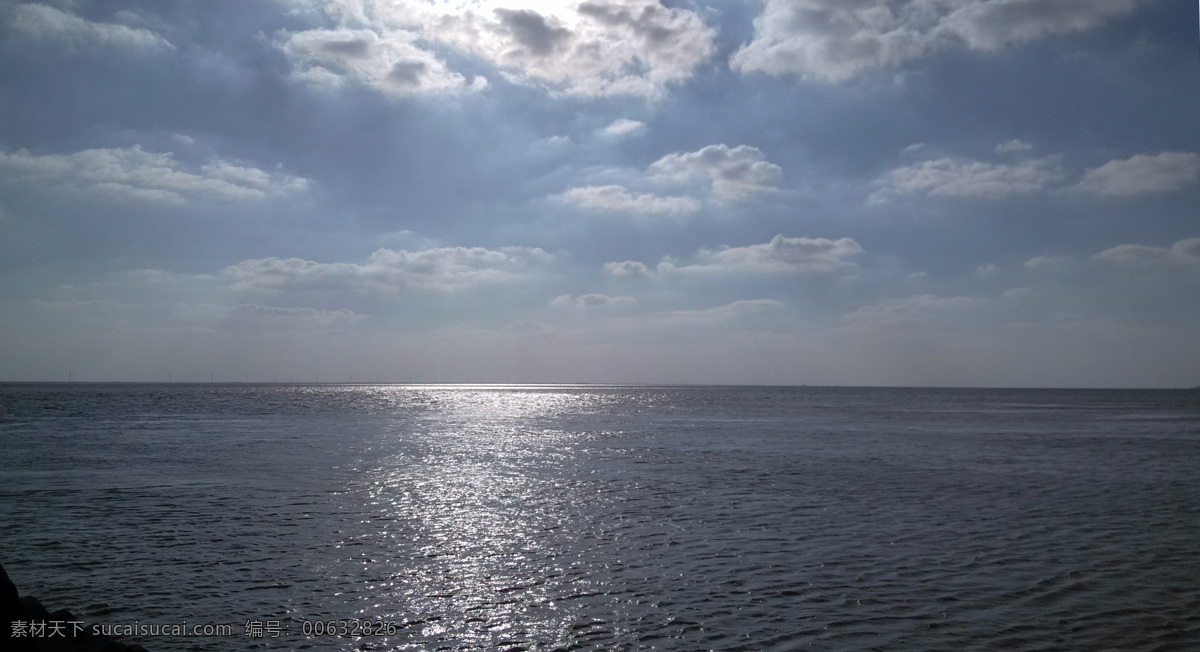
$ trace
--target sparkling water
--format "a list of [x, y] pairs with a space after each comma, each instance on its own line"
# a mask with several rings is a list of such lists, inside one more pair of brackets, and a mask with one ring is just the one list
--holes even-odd
[[1200, 649], [1200, 391], [901, 389], [630, 386], [188, 385], [0, 384], [0, 561], [23, 592], [98, 624], [226, 625], [221, 634], [133, 636], [152, 651], [266, 649], [624, 649], [717, 650]]

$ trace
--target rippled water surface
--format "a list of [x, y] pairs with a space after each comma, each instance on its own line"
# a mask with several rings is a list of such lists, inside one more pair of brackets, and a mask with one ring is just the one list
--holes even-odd
[[[138, 640], [152, 650], [318, 649], [1027, 650], [1200, 650], [1200, 392], [559, 386], [0, 385], [0, 560], [21, 590], [97, 623], [230, 624], [234, 633], [225, 637], [145, 637]], [[303, 636], [307, 622], [395, 621], [394, 633], [377, 636]], [[280, 637], [246, 638], [246, 622], [279, 621]]]

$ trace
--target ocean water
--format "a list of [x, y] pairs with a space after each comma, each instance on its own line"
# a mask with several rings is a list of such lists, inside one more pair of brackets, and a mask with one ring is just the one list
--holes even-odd
[[734, 387], [0, 384], [0, 561], [23, 592], [96, 623], [230, 625], [228, 635], [134, 637], [152, 651], [274, 649], [357, 650], [644, 649], [689, 650], [1200, 650], [1200, 391], [982, 390]]

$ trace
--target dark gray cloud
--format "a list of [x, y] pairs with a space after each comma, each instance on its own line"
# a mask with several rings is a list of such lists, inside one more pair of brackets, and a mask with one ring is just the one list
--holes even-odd
[[560, 27], [553, 27], [548, 24], [546, 18], [534, 11], [498, 9], [494, 12], [500, 20], [502, 26], [512, 34], [513, 38], [535, 56], [546, 56], [558, 50], [570, 40], [572, 34], [570, 30]]

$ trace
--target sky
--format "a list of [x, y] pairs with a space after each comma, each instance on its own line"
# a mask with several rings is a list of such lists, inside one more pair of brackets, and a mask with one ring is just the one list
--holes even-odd
[[1194, 387], [1200, 383], [1200, 53], [1196, 4], [1171, 0], [261, 0], [243, 2], [61, 1], [0, 3], [0, 381], [532, 382], [1115, 387]]

